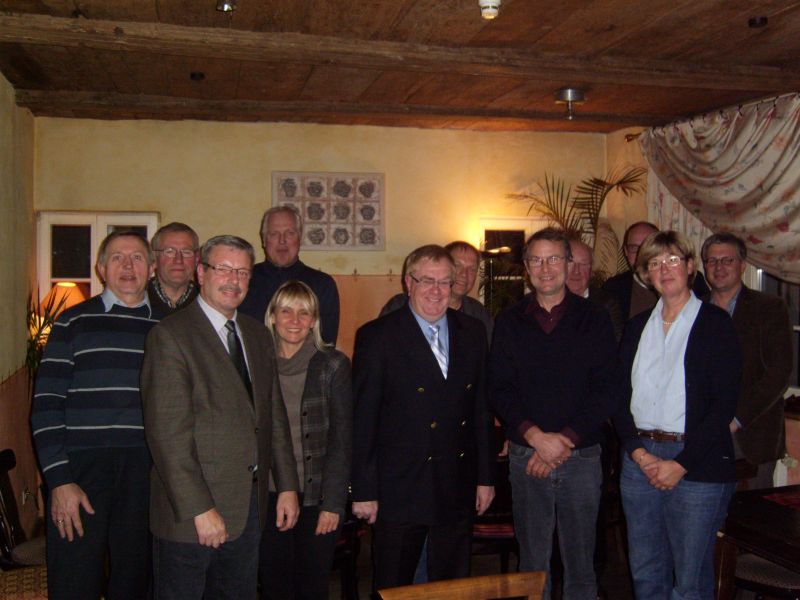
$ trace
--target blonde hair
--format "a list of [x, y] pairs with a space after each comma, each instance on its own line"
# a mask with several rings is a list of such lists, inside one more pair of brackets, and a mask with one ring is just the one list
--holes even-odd
[[[635, 267], [636, 271], [643, 282], [652, 286], [647, 265], [654, 258], [664, 252], [672, 252], [682, 257], [688, 265], [689, 260], [695, 261], [695, 249], [688, 237], [678, 231], [669, 230], [654, 232], [647, 237], [640, 246]], [[697, 271], [696, 264], [694, 270], [689, 274], [687, 282], [688, 287], [692, 287]]]
[[298, 305], [309, 312], [316, 322], [310, 333], [313, 338], [315, 347], [320, 350], [324, 349], [326, 345], [320, 335], [321, 321], [318, 298], [307, 284], [296, 280], [290, 280], [281, 285], [273, 296], [267, 308], [265, 319], [266, 324], [272, 334], [276, 347], [280, 348], [280, 340], [274, 324], [274, 317], [277, 309]]

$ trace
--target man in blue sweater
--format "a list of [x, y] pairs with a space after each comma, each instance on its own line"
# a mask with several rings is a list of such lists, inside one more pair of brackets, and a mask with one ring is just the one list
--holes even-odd
[[[534, 292], [500, 314], [496, 321], [489, 360], [489, 391], [492, 404], [504, 423], [509, 441], [509, 460], [515, 530], [520, 545], [520, 571], [549, 571], [553, 532], [556, 525], [564, 569], [563, 599], [567, 600], [596, 600], [597, 592], [593, 561], [596, 521], [601, 491], [601, 447], [603, 425], [613, 413], [619, 377], [615, 336], [607, 310], [570, 292], [566, 286], [568, 265], [572, 259], [570, 244], [563, 231], [547, 228], [534, 234], [525, 245], [525, 264]], [[550, 599], [549, 576], [544, 597]]]
[[[154, 264], [148, 242], [136, 232], [123, 230], [111, 233], [99, 246], [96, 268], [105, 285], [103, 293], [63, 312], [57, 319], [48, 340], [37, 377], [31, 419], [35, 446], [47, 491], [47, 559], [49, 598], [54, 599], [94, 600], [104, 593], [107, 600], [138, 599], [146, 597], [149, 568], [148, 510], [150, 460], [144, 437], [139, 381], [145, 337], [157, 321], [145, 292]], [[105, 569], [107, 556], [110, 577], [106, 588]]]
[[314, 292], [319, 300], [321, 335], [326, 343], [335, 345], [338, 333], [340, 312], [338, 291], [335, 281], [330, 275], [309, 267], [299, 260], [299, 253], [303, 232], [303, 221], [299, 212], [293, 206], [277, 206], [266, 211], [262, 219], [260, 233], [267, 260], [254, 266], [248, 293], [238, 310], [264, 323], [266, 309], [273, 295], [282, 284], [290, 280], [297, 280], [307, 284]]

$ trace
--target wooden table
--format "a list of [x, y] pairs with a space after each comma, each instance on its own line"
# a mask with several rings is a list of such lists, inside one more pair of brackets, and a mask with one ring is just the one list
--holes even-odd
[[717, 582], [716, 599], [721, 600], [729, 600], [733, 594], [737, 553], [741, 550], [753, 553], [794, 571], [800, 572], [800, 504], [794, 506], [786, 506], [772, 500], [766, 499], [765, 496], [777, 495], [785, 499], [794, 496], [800, 498], [800, 485], [740, 492], [735, 493], [731, 503], [724, 530], [720, 535], [717, 546]]

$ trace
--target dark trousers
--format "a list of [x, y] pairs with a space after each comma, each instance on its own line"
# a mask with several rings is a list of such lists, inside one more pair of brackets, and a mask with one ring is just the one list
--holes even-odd
[[[86, 494], [96, 514], [90, 515], [80, 508], [80, 515], [84, 530], [84, 537], [76, 536], [72, 542], [60, 538], [58, 531], [51, 518], [51, 507], [49, 493], [46, 512], [48, 596], [51, 600], [98, 600], [103, 593], [108, 600], [140, 600], [146, 597], [150, 574], [149, 497], [149, 479], [150, 457], [146, 447], [133, 448], [109, 448], [78, 451], [69, 453], [70, 466], [75, 482]], [[106, 560], [108, 560], [108, 581], [106, 586]]]
[[277, 493], [270, 493], [266, 523], [261, 539], [259, 565], [259, 579], [261, 583], [261, 600], [327, 600], [331, 568], [337, 541], [340, 535], [343, 517], [340, 518], [339, 526], [336, 531], [323, 535], [315, 535], [320, 511], [318, 506], [302, 506], [298, 522], [294, 528], [285, 532], [280, 532], [275, 525]]
[[256, 600], [258, 548], [260, 530], [258, 518], [257, 487], [255, 483], [252, 488], [249, 515], [245, 528], [240, 536], [221, 545], [216, 549], [196, 543], [173, 542], [154, 536], [153, 543], [154, 600]]
[[431, 526], [418, 524], [388, 522], [380, 517], [380, 513], [373, 529], [374, 591], [413, 583], [414, 573], [427, 536], [427, 566], [428, 580], [433, 581], [465, 577], [469, 576], [470, 566], [472, 527], [474, 518], [471, 514], [449, 523]]

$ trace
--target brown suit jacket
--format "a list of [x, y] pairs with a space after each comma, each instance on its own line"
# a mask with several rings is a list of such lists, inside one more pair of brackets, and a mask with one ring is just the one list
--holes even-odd
[[791, 335], [792, 330], [787, 307], [782, 299], [743, 287], [734, 310], [733, 321], [740, 339], [743, 357], [743, 366], [741, 390], [736, 412], [736, 417], [743, 427], [735, 435], [744, 456], [752, 464], [759, 464], [781, 458], [785, 452], [784, 393], [788, 385], [792, 369], [793, 353]]
[[146, 437], [154, 462], [151, 478], [150, 522], [153, 534], [169, 541], [198, 542], [193, 517], [214, 507], [222, 514], [231, 540], [243, 532], [249, 509], [254, 461], [258, 461], [259, 514], [263, 527], [268, 491], [267, 471], [272, 464], [278, 491], [299, 490], [286, 410], [280, 393], [272, 341], [264, 325], [240, 312], [237, 317], [249, 365], [254, 397], [252, 402], [227, 350], [198, 303], [194, 303], [168, 317], [150, 332], [146, 341], [141, 383]]

